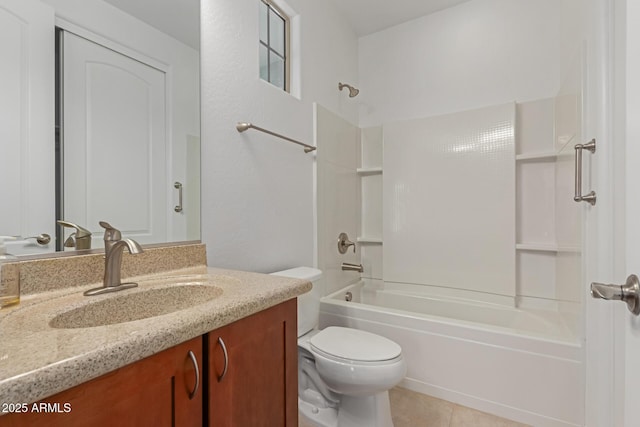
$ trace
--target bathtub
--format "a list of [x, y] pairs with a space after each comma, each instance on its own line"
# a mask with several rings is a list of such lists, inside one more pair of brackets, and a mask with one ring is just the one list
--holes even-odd
[[[534, 426], [584, 426], [584, 355], [582, 341], [576, 332], [576, 320], [555, 312], [540, 312], [458, 299], [437, 297], [382, 287], [378, 288], [359, 282], [323, 298], [320, 307], [320, 328], [332, 325], [358, 328], [388, 337], [401, 345], [408, 365], [407, 375], [401, 386], [422, 393]], [[352, 301], [344, 300], [348, 292]]]

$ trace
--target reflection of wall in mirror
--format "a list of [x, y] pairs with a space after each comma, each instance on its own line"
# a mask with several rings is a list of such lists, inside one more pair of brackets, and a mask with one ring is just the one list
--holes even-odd
[[[2, 118], [0, 135], [0, 235], [35, 236], [44, 233], [54, 236], [54, 133], [50, 130], [54, 129], [54, 94], [53, 79], [54, 59], [52, 54], [54, 15], [53, 9], [35, 0], [5, 0], [0, 7], [0, 50], [2, 54], [2, 74], [0, 78], [0, 114]], [[20, 240], [7, 243], [8, 252], [16, 254], [53, 251], [54, 244], [39, 246], [32, 240]]]

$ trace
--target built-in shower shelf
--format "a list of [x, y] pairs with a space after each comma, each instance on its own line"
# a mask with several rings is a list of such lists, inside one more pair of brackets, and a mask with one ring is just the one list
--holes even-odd
[[377, 244], [382, 244], [383, 242], [384, 241], [380, 238], [364, 237], [357, 237], [357, 241], [358, 243]]
[[516, 244], [516, 249], [519, 250], [533, 251], [546, 252], [557, 252], [576, 253], [580, 252], [580, 248], [573, 246], [561, 246], [553, 244], [537, 243], [523, 243], [519, 244]]
[[557, 157], [558, 153], [554, 151], [550, 151], [548, 152], [544, 152], [532, 153], [522, 154], [516, 155], [516, 160], [539, 160], [554, 159]]
[[356, 170], [358, 175], [369, 175], [382, 174], [383, 170], [382, 171], [382, 167], [372, 167], [370, 168], [357, 168]]

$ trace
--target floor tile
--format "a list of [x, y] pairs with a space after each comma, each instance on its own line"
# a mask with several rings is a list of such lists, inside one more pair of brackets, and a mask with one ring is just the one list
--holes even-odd
[[394, 427], [448, 427], [452, 414], [455, 405], [451, 403], [402, 388], [397, 387], [389, 391], [392, 416]]
[[495, 416], [490, 414], [478, 411], [459, 405], [455, 405], [453, 411], [450, 427], [467, 427], [471, 426], [476, 427], [527, 427], [526, 425]]
[[[478, 411], [443, 400], [402, 388], [398, 387], [389, 390], [389, 396], [394, 427], [528, 427], [524, 424], [518, 423], [486, 413]], [[314, 427], [300, 417], [299, 427]]]

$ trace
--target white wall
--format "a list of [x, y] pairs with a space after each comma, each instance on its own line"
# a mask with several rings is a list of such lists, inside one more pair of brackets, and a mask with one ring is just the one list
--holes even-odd
[[425, 117], [516, 101], [520, 102], [552, 97], [558, 93], [567, 59], [563, 53], [574, 49], [575, 40], [567, 37], [567, 27], [575, 28], [562, 17], [573, 13], [574, 0], [474, 0], [359, 39], [360, 101], [360, 126], [364, 127], [403, 119]]
[[317, 102], [353, 122], [357, 122], [357, 104], [336, 89], [339, 81], [357, 82], [357, 39], [344, 18], [334, 10], [330, 2], [289, 1], [289, 5], [298, 14], [292, 21], [292, 28], [299, 31], [299, 38], [292, 40], [294, 49], [298, 46], [300, 79], [292, 84], [301, 97], [294, 97], [260, 80], [258, 74], [258, 0], [202, 0], [202, 33], [201, 55], [202, 67], [202, 239], [207, 245], [208, 265], [264, 272], [300, 265], [314, 265], [314, 154], [305, 154], [301, 148], [253, 130], [240, 134], [235, 129], [236, 122], [247, 121], [307, 143], [313, 143], [313, 101]]

